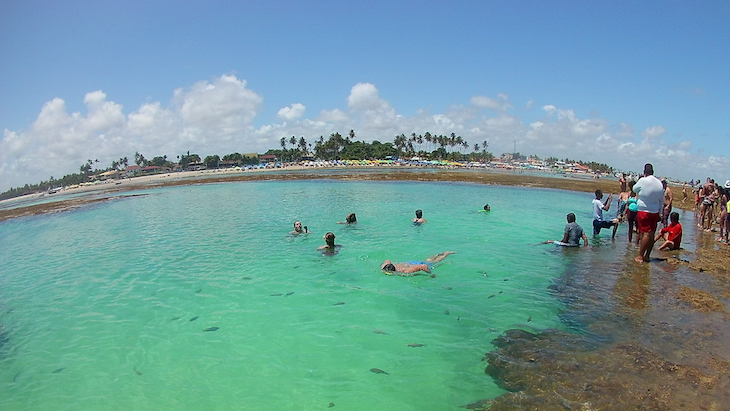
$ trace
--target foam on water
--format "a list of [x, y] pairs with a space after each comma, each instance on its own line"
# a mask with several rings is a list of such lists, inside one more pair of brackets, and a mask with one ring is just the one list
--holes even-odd
[[[566, 328], [559, 315], [565, 302], [550, 292], [551, 283], [586, 252], [536, 244], [548, 238], [561, 239], [566, 212], [575, 212], [582, 227], [590, 229], [590, 196], [571, 192], [449, 183], [312, 181], [209, 184], [142, 191], [143, 196], [100, 203], [75, 211], [0, 222], [0, 334], [0, 409], [242, 409], [322, 409], [330, 403], [349, 409], [447, 409], [504, 393], [484, 372], [483, 354], [492, 349], [490, 341], [508, 328]], [[386, 276], [378, 269], [383, 260], [416, 261], [445, 250], [458, 251], [434, 268], [435, 278]], [[315, 250], [328, 230], [335, 233], [342, 250], [336, 256], [324, 256]], [[617, 252], [601, 238], [589, 252], [604, 260]], [[313, 234], [297, 237], [287, 235], [296, 219], [307, 225]], [[414, 227], [410, 222], [415, 208], [423, 209], [427, 224]], [[337, 225], [350, 211], [358, 214], [356, 226]], [[493, 207], [490, 213], [479, 212], [486, 201]], [[377, 367], [388, 374], [370, 372]]]

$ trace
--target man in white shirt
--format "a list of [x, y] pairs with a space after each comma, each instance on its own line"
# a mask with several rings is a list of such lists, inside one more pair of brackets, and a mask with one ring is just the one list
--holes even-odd
[[637, 181], [632, 190], [638, 194], [638, 203], [637, 224], [640, 242], [640, 246], [639, 255], [634, 259], [638, 262], [649, 262], [651, 253], [654, 243], [655, 233], [660, 216], [664, 203], [664, 189], [661, 181], [654, 176], [654, 172], [652, 164], [647, 163], [644, 167], [644, 175]]
[[603, 211], [608, 211], [612, 201], [613, 194], [610, 194], [608, 198], [605, 202], [602, 202], [603, 194], [600, 189], [595, 191], [595, 198], [592, 203], [593, 207], [593, 235], [599, 235], [602, 228], [608, 228], [613, 227], [612, 238], [615, 238], [616, 231], [618, 226], [619, 220], [615, 219], [607, 221], [603, 221]]

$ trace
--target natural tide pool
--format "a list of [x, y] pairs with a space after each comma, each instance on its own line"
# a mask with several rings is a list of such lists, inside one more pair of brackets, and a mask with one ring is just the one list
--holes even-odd
[[[552, 291], [557, 281], [591, 263], [615, 274], [626, 253], [625, 231], [612, 243], [608, 229], [586, 250], [536, 245], [547, 238], [560, 239], [567, 212], [576, 212], [579, 224], [590, 231], [590, 195], [565, 191], [452, 183], [396, 182], [351, 182], [314, 180], [207, 184], [138, 191], [139, 196], [117, 199], [66, 212], [0, 222], [0, 409], [324, 409], [334, 404], [338, 409], [450, 409], [504, 393], [485, 372], [484, 354], [493, 349], [491, 341], [509, 328], [581, 330], [581, 320], [564, 316], [570, 300]], [[385, 276], [379, 269], [382, 260], [417, 261], [446, 249], [456, 251], [433, 270], [436, 278]], [[325, 256], [316, 250], [329, 230], [342, 247], [336, 256]], [[310, 228], [311, 235], [296, 237], [288, 235], [296, 219]], [[411, 223], [415, 209], [423, 209], [427, 224], [415, 227]], [[335, 224], [351, 212], [357, 213], [357, 226]], [[479, 212], [488, 201], [493, 211]]]

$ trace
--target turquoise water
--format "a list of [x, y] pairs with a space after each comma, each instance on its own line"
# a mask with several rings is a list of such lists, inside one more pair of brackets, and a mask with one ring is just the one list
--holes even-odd
[[[0, 409], [323, 409], [333, 403], [339, 409], [449, 409], [503, 393], [484, 371], [483, 353], [493, 350], [490, 342], [508, 328], [566, 328], [559, 315], [564, 304], [551, 295], [550, 285], [587, 252], [536, 244], [548, 238], [561, 238], [566, 212], [575, 212], [583, 228], [590, 228], [590, 195], [562, 191], [449, 183], [396, 182], [311, 181], [226, 183], [164, 188], [136, 192], [145, 196], [112, 200], [67, 212], [0, 222]], [[422, 260], [445, 249], [457, 251], [434, 269], [435, 278], [386, 276], [378, 269], [383, 260]], [[326, 232], [333, 231], [342, 247], [336, 256], [325, 256], [316, 250]], [[591, 260], [614, 254], [607, 230], [602, 238], [593, 240]], [[288, 235], [294, 221], [299, 219], [314, 233], [297, 238]], [[416, 227], [410, 223], [415, 209], [423, 209], [427, 224]], [[352, 211], [358, 214], [357, 226], [335, 224]], [[493, 207], [490, 213], [478, 212], [487, 201]], [[370, 372], [374, 367], [388, 374]]]

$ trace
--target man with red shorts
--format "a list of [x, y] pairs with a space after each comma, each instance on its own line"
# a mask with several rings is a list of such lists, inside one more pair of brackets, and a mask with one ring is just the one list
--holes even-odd
[[638, 262], [649, 262], [651, 253], [655, 240], [655, 233], [660, 216], [664, 203], [664, 189], [661, 181], [654, 176], [654, 172], [652, 164], [647, 163], [644, 167], [644, 175], [637, 181], [632, 190], [638, 194], [638, 203], [637, 224], [640, 242], [639, 255], [634, 259]]

